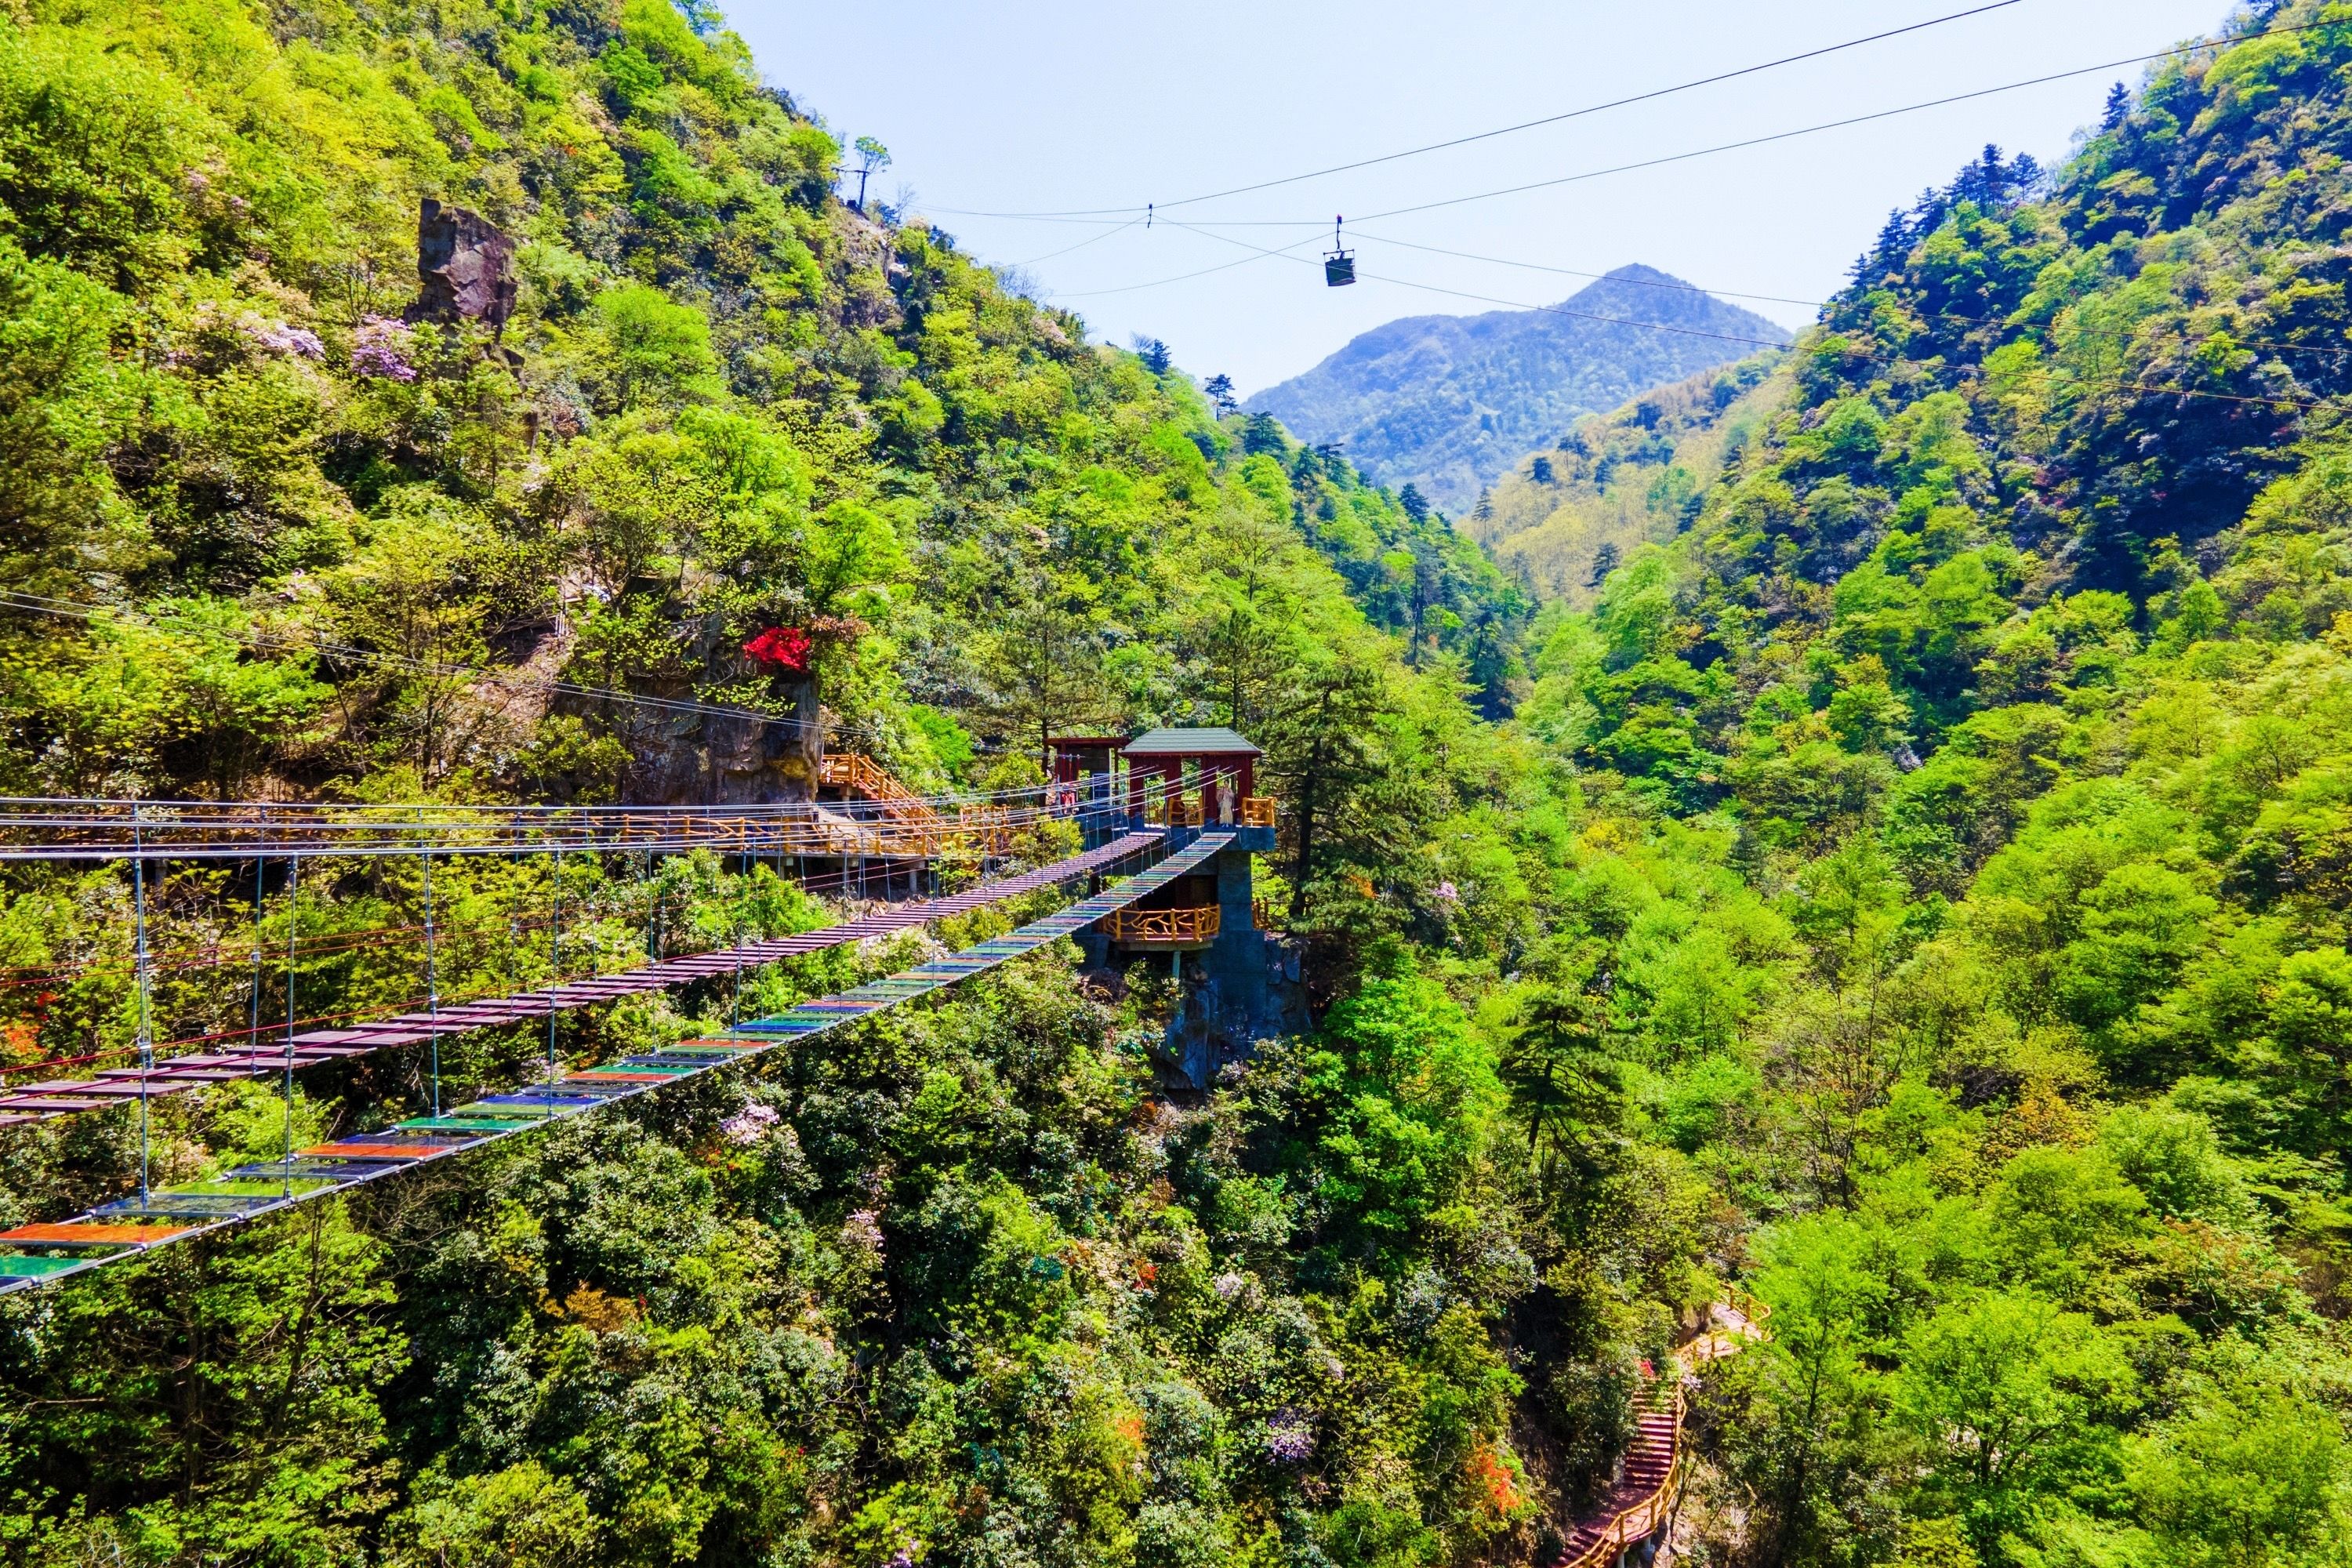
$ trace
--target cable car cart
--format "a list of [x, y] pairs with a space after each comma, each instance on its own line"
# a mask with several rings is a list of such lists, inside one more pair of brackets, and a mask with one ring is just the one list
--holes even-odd
[[1340, 228], [1343, 216], [1335, 219], [1334, 248], [1324, 257], [1327, 286], [1334, 288], [1352, 285], [1356, 282], [1355, 265], [1353, 253], [1341, 247]]

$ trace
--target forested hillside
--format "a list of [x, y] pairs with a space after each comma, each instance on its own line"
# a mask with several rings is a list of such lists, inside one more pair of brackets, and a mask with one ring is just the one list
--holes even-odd
[[1704, 491], [1719, 479], [1787, 396], [1787, 385], [1768, 380], [1781, 363], [1779, 355], [1761, 355], [1648, 392], [1622, 409], [1581, 420], [1553, 447], [1528, 457], [1495, 484], [1463, 521], [1463, 531], [1485, 546], [1499, 565], [1554, 604], [1587, 609], [1604, 579], [1637, 545], [1671, 541], [1695, 519]]
[[1643, 266], [1618, 268], [1550, 309], [1403, 318], [1361, 334], [1310, 371], [1251, 396], [1244, 407], [1273, 416], [1311, 444], [1340, 443], [1363, 471], [1393, 486], [1411, 485], [1457, 514], [1470, 510], [1479, 493], [1531, 449], [1555, 442], [1579, 417], [1612, 409], [1639, 394], [1786, 341], [1787, 333], [1769, 321]]
[[[1517, 771], [1476, 714], [1508, 707], [1528, 605], [1444, 523], [1268, 429], [1217, 423], [1183, 377], [1087, 342], [1082, 322], [1008, 292], [940, 230], [833, 195], [843, 148], [703, 12], [633, 0], [611, 6], [31, 5], [0, 16], [0, 784], [16, 795], [464, 802], [757, 799], [809, 787], [785, 736], [817, 719], [918, 788], [996, 789], [1037, 778], [1041, 736], [1068, 728], [1228, 722], [1265, 743], [1269, 786], [1316, 796], [1316, 833], [1265, 879], [1320, 996], [1380, 1051], [1280, 1052], [1255, 1121], [1169, 1110], [1147, 1047], [1173, 1007], [1164, 981], [1084, 990], [1066, 954], [769, 1080], [661, 1099], [415, 1180], [0, 1308], [0, 1552], [37, 1563], [1276, 1561], [1325, 1538], [1451, 1551], [1526, 1524], [1506, 1429], [1515, 1379], [1479, 1314], [1532, 1266], [1467, 1191], [1496, 1090], [1461, 1007], [1416, 973], [1403, 928], [1444, 918], [1439, 854], [1503, 853], [1496, 805]], [[6, 872], [0, 934], [12, 1083], [135, 1059], [138, 1020], [178, 1051], [282, 1017], [370, 1017], [415, 1005], [429, 921], [444, 995], [483, 995], [645, 952], [802, 929], [826, 917], [769, 864], [698, 857], [459, 858], [436, 868], [312, 856], [299, 868], [168, 861], [140, 889], [119, 864]], [[0, 1133], [0, 1221], [54, 1219], [134, 1184], [196, 1177], [428, 1104], [423, 1049], [302, 1077], [290, 1113], [250, 1082]], [[902, 966], [928, 938], [796, 962], [550, 1030], [488, 1029], [431, 1054], [435, 1095], [528, 1080], [541, 1048], [587, 1063]], [[420, 204], [429, 197], [484, 219], [513, 267], [468, 312], [420, 293]], [[136, 912], [160, 963], [151, 998], [131, 984]]]
[[2185, 57], [2110, 100], [2104, 121], [2047, 184], [1993, 153], [1887, 225], [1675, 541], [1630, 552], [1589, 612], [1549, 622], [1527, 726], [1582, 764], [1587, 802], [1647, 822], [1651, 849], [1735, 879], [1764, 907], [1700, 914], [1675, 987], [1631, 984], [1611, 952], [1618, 909], [1591, 899], [1578, 982], [1642, 1060], [1635, 1095], [1716, 1193], [1761, 1224], [1739, 1248], [1771, 1338], [1712, 1378], [1701, 1402], [1716, 1476], [1691, 1518], [1706, 1551], [1745, 1562], [2054, 1564], [2336, 1563], [2347, 1549], [2345, 1355], [2347, 890], [2338, 874], [2352, 635], [2344, 552], [2345, 237], [2352, 24], [2340, 5], [2263, 5], [2239, 28], [2268, 35]]
[[[2301, 0], [2163, 69], [2046, 179], [1993, 157], [1895, 219], [1790, 356], [1633, 404], [1496, 494], [1510, 520], [1630, 528], [1594, 604], [1533, 606], [1473, 542], [1262, 418], [1238, 420], [1003, 285], [935, 226], [835, 195], [845, 149], [703, 9], [655, 1], [424, 6], [26, 1], [0, 19], [0, 781], [12, 794], [503, 803], [755, 795], [806, 784], [741, 714], [813, 715], [921, 788], [1033, 781], [1046, 732], [1168, 722], [1233, 724], [1262, 743], [1281, 837], [1258, 879], [1317, 1016], [1192, 1093], [1154, 1056], [1181, 996], [1159, 972], [1086, 973], [1067, 943], [935, 1002], [277, 1217], [0, 1301], [0, 1553], [22, 1564], [1375, 1565], [1546, 1563], [1611, 1485], [1688, 1331], [1716, 1301], [1766, 1307], [1765, 1334], [1690, 1392], [1698, 1462], [1675, 1536], [1687, 1562], [2026, 1568], [2342, 1563], [2351, 1545], [2345, 805], [2352, 733], [2343, 290], [2352, 19]], [[0, 1058], [22, 1078], [134, 1050], [133, 910], [166, 960], [149, 1004], [168, 1041], [410, 1005], [427, 891], [405, 862], [317, 857], [293, 879], [192, 861], [0, 869]], [[544, 982], [550, 928], [579, 963], [811, 927], [827, 913], [773, 866], [711, 855], [449, 858], [435, 873], [448, 993]], [[560, 1028], [482, 1029], [432, 1059], [454, 1094], [679, 1038], [939, 952], [907, 936], [589, 1010]], [[157, 1100], [148, 1146], [161, 1180], [411, 1115], [427, 1093], [423, 1047], [304, 1074], [290, 1106], [250, 1081]], [[0, 1221], [51, 1218], [133, 1186], [142, 1142], [130, 1107], [0, 1131]], [[415, 247], [425, 198], [477, 212], [513, 240], [517, 287], [503, 327], [424, 308]]]

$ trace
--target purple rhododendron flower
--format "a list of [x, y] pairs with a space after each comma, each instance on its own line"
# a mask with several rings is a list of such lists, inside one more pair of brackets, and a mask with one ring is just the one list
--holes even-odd
[[779, 1113], [770, 1106], [754, 1102], [745, 1106], [742, 1110], [719, 1123], [719, 1131], [730, 1142], [743, 1146], [758, 1142], [779, 1120]]
[[292, 354], [313, 360], [323, 359], [325, 352], [324, 344], [314, 332], [278, 321], [247, 318], [247, 330], [251, 339], [261, 347], [281, 354]]
[[1274, 1459], [1287, 1462], [1301, 1462], [1312, 1455], [1315, 1437], [1305, 1419], [1293, 1415], [1277, 1415], [1268, 1424], [1266, 1444], [1267, 1451]]
[[885, 1239], [875, 1210], [857, 1210], [846, 1217], [842, 1229], [842, 1241], [845, 1247], [878, 1258], [884, 1249]]
[[359, 375], [395, 380], [404, 383], [415, 381], [418, 372], [404, 354], [413, 340], [408, 326], [395, 319], [372, 316], [365, 319], [358, 330], [351, 357], [351, 369]]

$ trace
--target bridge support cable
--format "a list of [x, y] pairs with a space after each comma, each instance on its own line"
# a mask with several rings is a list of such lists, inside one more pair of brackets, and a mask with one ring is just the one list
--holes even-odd
[[419, 856], [424, 908], [428, 1027], [433, 1031], [429, 1043], [430, 1103], [434, 1115], [439, 1115], [442, 1109], [439, 1062], [439, 1017], [434, 906], [430, 852]]
[[[563, 1075], [533, 1092], [487, 1094], [444, 1115], [418, 1118], [287, 1154], [284, 1160], [233, 1168], [220, 1176], [101, 1205], [70, 1220], [0, 1230], [0, 1246], [16, 1251], [0, 1257], [0, 1293], [32, 1288], [136, 1258], [158, 1247], [193, 1238], [541, 1128], [678, 1081], [748, 1061], [788, 1044], [804, 1041], [950, 986], [1076, 932], [1206, 863], [1235, 840], [1232, 833], [1207, 833], [1119, 883], [997, 939], [836, 994], [806, 1001], [776, 1016], [751, 1020], [726, 1032]], [[1029, 891], [1132, 858], [1164, 842], [1159, 834], [1130, 834], [1107, 847], [998, 885]], [[973, 908], [1009, 895], [977, 889], [933, 903]]]
[[[565, 982], [551, 974], [547, 988], [445, 1005], [431, 994], [424, 1009], [373, 1022], [340, 1023], [302, 1031], [295, 1000], [299, 855], [289, 857], [286, 1027], [281, 1048], [264, 1053], [258, 1043], [261, 980], [257, 942], [251, 1036], [243, 1049], [206, 1051], [164, 1058], [147, 1068], [106, 1068], [90, 1078], [53, 1079], [0, 1092], [0, 1127], [102, 1109], [133, 1094], [169, 1095], [204, 1085], [283, 1072], [288, 1084], [289, 1127], [291, 1071], [387, 1047], [424, 1044], [434, 1056], [436, 1098], [438, 1045], [441, 1036], [536, 1021], [560, 1011], [710, 979], [730, 978], [740, 991], [740, 970], [908, 930], [1089, 872], [1160, 844], [1159, 832], [1134, 833], [1087, 853], [965, 891], [885, 910], [828, 927]], [[521, 950], [519, 932], [511, 932], [503, 951], [510, 962]], [[730, 1000], [730, 1024], [740, 1016], [737, 1002]]]
[[[293, 1076], [295, 1064], [297, 934], [299, 931], [299, 853], [289, 857], [288, 905], [288, 941], [286, 978], [287, 1021], [284, 1046], [282, 1099], [285, 1158], [289, 1168], [291, 1164]], [[286, 1192], [290, 1196], [290, 1184]]]
[[[551, 972], [550, 975], [551, 999], [562, 988], [561, 947], [562, 851], [558, 848], [552, 861], [550, 936]], [[547, 1079], [551, 1088], [556, 1074], [558, 1009], [551, 1005], [547, 1011], [547, 1028], [545, 1063]]]
[[[145, 896], [144, 855], [134, 859], [134, 916], [136, 1015], [136, 1047], [141, 1068], [140, 1119], [140, 1190], [143, 1199], [150, 1190], [152, 1156], [150, 1107], [147, 1085], [154, 1066]], [[134, 805], [134, 845], [139, 841], [139, 824]]]
[[263, 945], [264, 889], [267, 860], [257, 856], [254, 863], [253, 928], [249, 1007], [248, 1054], [257, 1058], [259, 1052], [259, 1018], [263, 984], [262, 962]]

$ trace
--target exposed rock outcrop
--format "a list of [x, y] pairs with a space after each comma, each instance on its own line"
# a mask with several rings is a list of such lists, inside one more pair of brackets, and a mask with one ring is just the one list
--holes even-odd
[[421, 204], [418, 226], [418, 266], [423, 292], [405, 315], [409, 321], [477, 320], [501, 331], [515, 305], [518, 284], [513, 273], [514, 242], [509, 236], [476, 213], [427, 197]]

